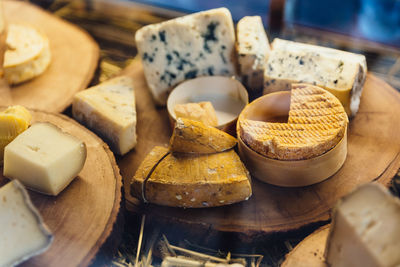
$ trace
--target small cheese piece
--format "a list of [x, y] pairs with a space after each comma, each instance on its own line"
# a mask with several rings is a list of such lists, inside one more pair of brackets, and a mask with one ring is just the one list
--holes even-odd
[[202, 122], [206, 125], [213, 126], [218, 126], [218, 119], [214, 108], [211, 102], [207, 101], [207, 102], [192, 103], [180, 104], [175, 105], [174, 110], [176, 118], [184, 118]]
[[276, 91], [290, 90], [290, 84], [299, 82], [313, 84], [321, 87], [327, 90], [337, 97], [341, 102], [349, 116], [355, 116], [358, 110], [362, 89], [366, 76], [366, 65], [365, 56], [338, 50], [276, 39], [272, 44], [272, 50], [268, 59], [266, 69], [264, 75], [264, 94]]
[[132, 78], [125, 76], [121, 76], [110, 80], [88, 89], [80, 92], [75, 95], [72, 105], [72, 111], [73, 117], [103, 138], [109, 145], [114, 152], [118, 154], [123, 155], [130, 151], [137, 144], [136, 127], [137, 120], [136, 115], [135, 98], [133, 82]]
[[[134, 196], [142, 198], [144, 196], [146, 201], [161, 205], [176, 207], [196, 208], [222, 206], [246, 200], [251, 196], [252, 192], [249, 173], [236, 153], [232, 150], [215, 154], [197, 155], [188, 156], [169, 154], [160, 161], [161, 158], [169, 152], [167, 148], [161, 147], [155, 147], [148, 155], [141, 164], [136, 172], [131, 185], [131, 192]], [[152, 173], [149, 172], [157, 165]]]
[[9, 144], [17, 136], [28, 128], [32, 119], [31, 115], [27, 109], [22, 106], [12, 106], [8, 107], [4, 112], [0, 112], [0, 163], [4, 162], [3, 161], [4, 151], [5, 146]]
[[172, 152], [191, 153], [215, 153], [225, 151], [231, 149], [236, 145], [237, 141], [234, 137], [214, 127], [204, 125], [203, 123], [183, 118], [178, 118], [176, 122], [170, 142], [170, 148]]
[[53, 240], [53, 236], [44, 223], [39, 213], [33, 205], [26, 190], [20, 182], [14, 180], [0, 188], [0, 249], [0, 266], [14, 266], [28, 259], [33, 256], [40, 254], [47, 250]]
[[168, 93], [175, 85], [182, 81], [200, 76], [216, 75], [231, 76], [235, 74], [234, 63], [233, 61], [234, 57], [235, 34], [231, 15], [228, 9], [224, 8], [218, 8], [181, 17], [164, 22], [143, 27], [136, 32], [135, 39], [138, 52], [142, 60], [146, 80], [156, 102], [160, 105], [165, 105]]
[[343, 107], [337, 98], [322, 88], [306, 84], [292, 84], [290, 109], [288, 119], [288, 123], [277, 123], [248, 120], [240, 120], [239, 125], [240, 137], [253, 150], [265, 156], [276, 159], [283, 160], [299, 160], [312, 158], [320, 155], [326, 152], [335, 146], [345, 135], [348, 122], [348, 119]]
[[270, 47], [266, 33], [260, 16], [246, 16], [239, 21], [237, 25], [237, 44], [238, 60], [242, 82], [250, 92], [261, 92], [263, 87], [263, 77], [266, 64], [270, 51]]
[[86, 158], [86, 147], [84, 143], [72, 135], [65, 133], [55, 125], [48, 123], [35, 123], [28, 129], [21, 134], [5, 147], [4, 156], [4, 167], [3, 172], [5, 176], [11, 179], [18, 179], [26, 186], [34, 190], [45, 194], [54, 195], [58, 195], [78, 174], [83, 168]]
[[31, 26], [19, 24], [9, 24], [6, 41], [8, 48], [5, 53], [4, 60], [4, 74], [6, 79], [9, 84], [16, 84], [24, 82], [40, 75], [47, 69], [51, 61], [51, 53], [48, 38], [43, 34]]
[[374, 183], [362, 186], [342, 199], [341, 199], [334, 209], [333, 212], [332, 222], [326, 246], [325, 255], [328, 265], [334, 267], [389, 267], [400, 266], [400, 200], [390, 194], [388, 190], [381, 185]]

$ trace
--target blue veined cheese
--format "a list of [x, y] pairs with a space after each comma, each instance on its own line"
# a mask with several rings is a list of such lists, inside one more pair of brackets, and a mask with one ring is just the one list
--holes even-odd
[[136, 115], [135, 98], [133, 82], [132, 78], [125, 76], [120, 76], [107, 81], [86, 90], [80, 92], [75, 95], [72, 105], [72, 113], [74, 118], [101, 136], [109, 145], [114, 152], [122, 155], [134, 148], [137, 142], [136, 129], [136, 124], [137, 120]]
[[267, 36], [260, 16], [246, 16], [239, 21], [237, 25], [237, 43], [238, 63], [239, 65], [241, 78], [243, 83], [250, 92], [258, 92], [262, 91], [263, 85], [263, 76], [268, 56], [270, 52], [270, 47]]
[[268, 59], [266, 69], [264, 73], [264, 94], [276, 91], [285, 90], [290, 90], [292, 83], [300, 82], [313, 84], [321, 87], [327, 90], [336, 96], [341, 102], [349, 116], [354, 116], [358, 111], [362, 89], [364, 83], [366, 78], [367, 69], [365, 56], [339, 50], [278, 39], [275, 39], [272, 45], [272, 51]]
[[182, 81], [200, 76], [208, 76], [217, 75], [230, 76], [235, 74], [234, 55], [235, 35], [232, 18], [228, 9], [224, 8], [218, 8], [181, 17], [160, 23], [146, 26], [137, 31], [135, 38], [139, 54], [142, 60], [145, 75], [147, 83], [157, 104], [162, 105], [166, 104], [167, 96], [172, 87]]

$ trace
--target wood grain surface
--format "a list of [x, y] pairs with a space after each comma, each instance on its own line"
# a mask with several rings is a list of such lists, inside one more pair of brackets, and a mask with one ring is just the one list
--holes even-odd
[[[355, 118], [350, 121], [348, 135], [348, 153], [347, 158], [343, 166], [335, 175], [323, 182], [310, 186], [298, 188], [286, 188], [274, 186], [253, 179], [253, 196], [247, 201], [225, 207], [198, 209], [187, 209], [171, 208], [148, 204], [140, 206], [142, 212], [148, 214], [148, 218], [189, 227], [201, 227], [210, 228], [218, 231], [243, 233], [248, 236], [293, 230], [314, 222], [328, 220], [330, 216], [329, 212], [337, 200], [351, 191], [359, 185], [376, 180], [385, 185], [389, 183], [400, 167], [400, 122], [400, 94], [385, 82], [369, 73], [362, 94], [360, 109]], [[118, 159], [119, 164], [124, 181], [127, 203], [127, 207], [137, 212], [138, 200], [131, 197], [129, 187], [131, 178], [146, 155], [156, 145], [167, 145], [171, 133], [166, 108], [156, 108], [146, 85], [141, 64], [137, 59], [123, 72], [135, 78], [137, 103], [138, 123], [137, 127], [138, 137], [138, 144], [135, 150]]]
[[326, 243], [328, 237], [330, 224], [322, 227], [318, 229], [298, 244], [291, 252], [287, 254], [285, 260], [281, 265], [281, 267], [328, 267], [324, 259], [324, 255]]
[[[9, 88], [5, 85], [0, 83], [1, 89], [0, 105], [19, 104], [29, 108], [43, 110], [50, 112], [60, 112], [70, 105], [73, 97], [75, 93], [86, 88], [90, 82], [96, 69], [99, 57], [99, 49], [97, 44], [87, 33], [75, 26], [54, 16], [47, 12], [33, 5], [26, 2], [16, 1], [4, 1], [4, 10], [7, 23], [20, 22], [18, 23], [30, 24], [46, 34], [50, 42], [50, 47], [52, 58], [49, 68], [40, 76], [19, 85], [13, 86]], [[9, 89], [11, 96], [11, 99], [4, 96]]]
[[[32, 111], [33, 121], [47, 121], [59, 126], [62, 130], [71, 134], [84, 141], [87, 147], [87, 158], [83, 169], [67, 188], [56, 197], [43, 195], [29, 190], [33, 202], [54, 235], [54, 240], [49, 250], [44, 253], [29, 260], [21, 265], [27, 267], [38, 266], [88, 266], [100, 248], [109, 236], [115, 223], [120, 207], [121, 198], [122, 180], [113, 155], [106, 144], [94, 134], [73, 120], [63, 115]], [[9, 181], [2, 176], [2, 168], [0, 168], [0, 186]]]

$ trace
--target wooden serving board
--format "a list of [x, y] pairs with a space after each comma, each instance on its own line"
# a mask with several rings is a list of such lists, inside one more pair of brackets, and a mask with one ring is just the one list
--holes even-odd
[[49, 67], [43, 74], [33, 79], [22, 84], [10, 87], [4, 82], [0, 83], [0, 105], [4, 105], [19, 104], [29, 108], [43, 110], [50, 112], [61, 112], [70, 104], [75, 93], [86, 88], [90, 82], [96, 69], [99, 57], [99, 48], [97, 44], [87, 33], [75, 26], [29, 3], [20, 1], [4, 1], [4, 12], [7, 23], [20, 22], [18, 23], [30, 24], [46, 34], [49, 40], [52, 59]]
[[[26, 262], [21, 266], [88, 266], [113, 229], [120, 207], [121, 198], [122, 180], [113, 155], [106, 144], [94, 134], [73, 120], [63, 115], [32, 111], [33, 121], [48, 121], [58, 126], [65, 131], [85, 142], [87, 149], [87, 158], [83, 169], [73, 182], [56, 197], [43, 195], [29, 190], [33, 202], [40, 212], [44, 220], [54, 235], [54, 240], [50, 248], [43, 254], [35, 257]], [[3, 171], [0, 167], [0, 186], [4, 185], [8, 180], [2, 176]]]
[[325, 247], [329, 232], [330, 224], [322, 227], [318, 229], [298, 244], [291, 252], [287, 254], [285, 260], [281, 265], [281, 267], [327, 267], [324, 258]]
[[[191, 227], [203, 227], [213, 229], [218, 231], [243, 233], [247, 236], [293, 230], [314, 222], [326, 220], [330, 218], [329, 212], [337, 200], [351, 191], [359, 185], [376, 180], [386, 185], [396, 173], [400, 166], [400, 94], [381, 79], [369, 74], [365, 83], [359, 111], [355, 118], [351, 120], [348, 133], [348, 155], [343, 167], [333, 176], [325, 181], [315, 185], [299, 188], [286, 188], [270, 185], [253, 179], [253, 196], [247, 201], [225, 207], [196, 209], [189, 209], [171, 208], [149, 204], [143, 205], [143, 212], [148, 214], [148, 218], [154, 218], [159, 221], [163, 220], [168, 223], [177, 223]], [[124, 72], [135, 78], [136, 86], [138, 122], [137, 128], [138, 134], [138, 144], [136, 149], [118, 160], [122, 175], [124, 179], [125, 190], [128, 207], [134, 208], [139, 202], [130, 196], [130, 181], [139, 165], [152, 148], [156, 145], [167, 145], [171, 132], [166, 109], [156, 109], [146, 84], [141, 63], [135, 60]]]

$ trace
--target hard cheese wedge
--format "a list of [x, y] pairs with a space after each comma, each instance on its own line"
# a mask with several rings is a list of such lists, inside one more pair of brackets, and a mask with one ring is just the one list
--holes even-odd
[[367, 70], [365, 56], [338, 50], [293, 42], [279, 39], [275, 39], [272, 45], [272, 51], [268, 59], [266, 69], [264, 75], [264, 94], [276, 91], [290, 90], [291, 83], [307, 83], [317, 85], [327, 90], [337, 97], [341, 102], [349, 116], [353, 116], [357, 113], [363, 86], [366, 76]]
[[213, 127], [204, 125], [203, 123], [187, 119], [178, 118], [176, 122], [170, 142], [170, 150], [174, 152], [191, 153], [213, 153], [225, 151], [230, 149], [236, 145], [237, 141], [234, 137], [220, 130]]
[[270, 47], [267, 36], [260, 16], [246, 16], [239, 21], [237, 25], [237, 44], [238, 60], [242, 82], [250, 92], [261, 92], [263, 87], [263, 76], [266, 64], [270, 51]]
[[143, 27], [136, 32], [135, 39], [139, 54], [142, 60], [146, 80], [149, 87], [157, 104], [162, 105], [166, 104], [168, 92], [177, 84], [182, 81], [200, 76], [216, 75], [231, 76], [235, 73], [233, 60], [234, 54], [235, 35], [232, 18], [228, 9], [224, 8], [218, 8], [181, 17], [164, 22]]
[[174, 110], [176, 118], [184, 118], [202, 122], [206, 125], [213, 126], [218, 126], [218, 119], [214, 108], [211, 102], [207, 101], [206, 102], [192, 103], [178, 104], [174, 106]]
[[17, 84], [31, 79], [43, 73], [49, 65], [51, 60], [51, 53], [48, 38], [34, 28], [26, 25], [18, 24], [11, 24], [8, 26], [7, 39], [6, 41], [8, 48], [5, 53], [4, 62], [4, 72], [6, 80], [10, 84]]
[[3, 162], [4, 150], [5, 146], [9, 144], [13, 140], [21, 133], [26, 130], [29, 126], [32, 118], [28, 110], [21, 106], [11, 106], [4, 111], [0, 113], [0, 162]]
[[135, 146], [137, 142], [136, 129], [136, 124], [137, 120], [136, 115], [134, 87], [132, 78], [126, 76], [122, 76], [110, 80], [88, 89], [80, 92], [75, 95], [72, 106], [72, 111], [74, 118], [98, 134], [109, 144], [113, 151], [121, 155], [125, 154]]
[[52, 235], [43, 221], [39, 213], [33, 205], [28, 194], [22, 185], [17, 180], [13, 180], [4, 186], [0, 188], [0, 249], [0, 267], [13, 266], [33, 256], [44, 252], [50, 245], [53, 239]]
[[291, 95], [291, 99], [288, 123], [276, 123], [248, 120], [241, 120], [239, 123], [240, 136], [245, 143], [252, 149], [257, 152], [268, 157], [281, 160], [300, 160], [315, 157], [324, 153], [334, 147], [343, 137], [346, 132], [348, 119], [343, 107], [337, 98], [322, 88], [305, 84], [293, 84]]
[[[213, 154], [188, 156], [168, 154], [163, 160], [159, 160], [169, 152], [167, 148], [161, 147], [155, 147], [148, 155], [141, 164], [136, 172], [131, 185], [131, 191], [133, 195], [140, 198], [144, 197], [146, 201], [157, 204], [166, 206], [195, 208], [221, 206], [249, 199], [252, 193], [249, 174], [237, 154], [233, 150]], [[155, 165], [157, 165], [153, 172], [150, 173]]]
[[392, 196], [388, 190], [382, 186], [377, 184], [368, 184], [359, 188], [355, 191], [343, 198], [334, 208], [331, 227], [327, 242], [325, 253], [327, 263], [331, 266], [336, 267], [345, 267], [349, 266], [358, 267], [389, 267], [400, 266], [400, 200]]
[[76, 177], [83, 167], [86, 159], [86, 147], [84, 143], [75, 137], [64, 132], [53, 124], [47, 123], [35, 123], [6, 146], [4, 154], [4, 167], [3, 172], [6, 177], [19, 180], [26, 186], [34, 190], [51, 195], [57, 195]]

